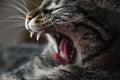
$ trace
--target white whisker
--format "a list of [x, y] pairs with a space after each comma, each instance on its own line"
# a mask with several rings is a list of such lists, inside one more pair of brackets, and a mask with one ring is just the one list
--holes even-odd
[[17, 28], [25, 28], [20, 26], [19, 26], [16, 26], [12, 27], [7, 27], [0, 30], [0, 32], [8, 30], [12, 29], [10, 30]]
[[24, 29], [21, 29], [14, 31], [12, 35], [8, 36], [8, 38], [13, 39], [15, 39], [13, 38], [19, 34], [17, 33], [22, 33], [22, 31], [26, 30]]
[[32, 1], [28, 0], [28, 2], [29, 2], [36, 7], [38, 7], [37, 4]]
[[11, 10], [10, 8], [7, 8], [3, 7], [5, 8], [0, 8], [2, 10], [12, 11]]
[[0, 23], [5, 22], [19, 22], [17, 21], [22, 22], [24, 23], [24, 21], [22, 20], [1, 20]]
[[26, 6], [21, 3], [18, 3], [18, 2], [14, 0], [13, 2], [14, 2], [22, 7], [28, 12], [30, 11], [25, 7]]
[[26, 2], [23, 0], [21, 0], [22, 3], [27, 6]]
[[25, 15], [27, 14], [27, 13], [23, 11], [23, 10], [16, 6], [13, 6]]
[[25, 30], [25, 28], [24, 28], [20, 30], [19, 30], [16, 32], [14, 33], [16, 34], [21, 32]]
[[24, 24], [22, 23], [13, 23], [15, 24], [11, 24], [11, 26], [24, 26]]
[[11, 5], [3, 3], [1, 3], [9, 7], [14, 8], [17, 10], [18, 10], [25, 15], [28, 13], [25, 12], [17, 6], [16, 5], [12, 5], [11, 3]]
[[25, 18], [21, 16], [11, 16], [4, 19], [5, 20], [14, 19], [25, 20]]
[[24, 24], [22, 23], [17, 23], [19, 22], [15, 23], [8, 23], [11, 25], [8, 27], [15, 27], [19, 26], [24, 27]]

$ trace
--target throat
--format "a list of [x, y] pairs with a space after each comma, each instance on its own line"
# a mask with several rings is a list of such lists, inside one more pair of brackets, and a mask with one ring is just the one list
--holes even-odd
[[71, 60], [72, 58], [72, 52], [74, 48], [73, 49], [73, 45], [71, 41], [65, 38], [63, 38], [60, 43], [59, 48], [58, 46], [59, 52], [55, 53], [54, 58], [59, 64], [64, 65], [68, 64]]

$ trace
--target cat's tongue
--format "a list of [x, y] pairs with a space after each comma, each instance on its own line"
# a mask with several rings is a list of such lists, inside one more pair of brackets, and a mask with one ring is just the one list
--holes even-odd
[[59, 48], [59, 52], [54, 55], [54, 59], [60, 64], [63, 65], [67, 64], [70, 60], [70, 54], [73, 49], [73, 47], [71, 41], [70, 41], [67, 39], [63, 38], [61, 41]]

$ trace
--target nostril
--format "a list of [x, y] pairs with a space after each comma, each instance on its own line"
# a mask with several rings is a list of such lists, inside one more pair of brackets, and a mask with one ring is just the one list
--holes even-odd
[[32, 19], [32, 16], [27, 16], [27, 19], [30, 20]]

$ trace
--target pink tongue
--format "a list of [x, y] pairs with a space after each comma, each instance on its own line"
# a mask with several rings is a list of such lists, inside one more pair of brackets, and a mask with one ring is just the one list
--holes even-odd
[[63, 65], [67, 64], [70, 60], [70, 53], [72, 50], [73, 49], [72, 45], [70, 41], [64, 38], [63, 38], [60, 44], [59, 49], [60, 51], [54, 55], [54, 59], [59, 63], [62, 65]]

